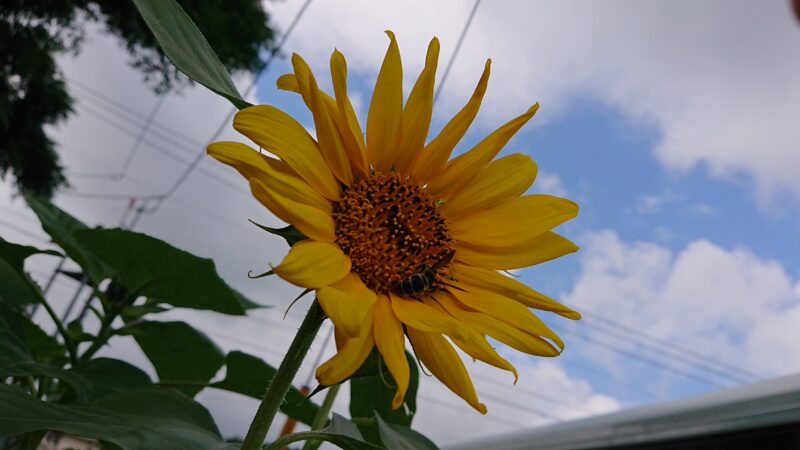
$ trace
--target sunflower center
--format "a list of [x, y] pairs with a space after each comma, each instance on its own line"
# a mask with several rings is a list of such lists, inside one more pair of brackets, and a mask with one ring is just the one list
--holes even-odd
[[445, 220], [441, 215], [437, 202], [423, 189], [396, 173], [386, 174], [376, 173], [369, 177], [357, 180], [343, 192], [339, 201], [334, 204], [333, 217], [335, 224], [336, 242], [351, 259], [352, 269], [370, 289], [386, 294], [391, 291], [406, 294], [432, 289], [447, 270], [446, 266], [453, 253], [452, 239]]

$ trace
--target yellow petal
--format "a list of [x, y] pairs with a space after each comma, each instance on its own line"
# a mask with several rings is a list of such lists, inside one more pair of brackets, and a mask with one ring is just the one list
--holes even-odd
[[507, 270], [531, 266], [560, 257], [578, 250], [577, 246], [567, 239], [553, 232], [548, 231], [518, 245], [497, 247], [487, 246], [458, 242], [455, 256], [456, 260], [467, 264], [488, 269], [499, 270]]
[[449, 313], [478, 331], [522, 352], [534, 355], [551, 357], [559, 355], [559, 350], [545, 340], [535, 335], [528, 333], [493, 317], [466, 307], [449, 293], [435, 293], [437, 302], [443, 306]]
[[385, 31], [390, 39], [390, 44], [378, 75], [370, 104], [368, 113], [366, 139], [369, 158], [376, 170], [383, 173], [388, 173], [396, 160], [401, 138], [403, 105], [402, 82], [402, 67], [399, 50], [394, 34], [390, 31]]
[[339, 121], [339, 127], [345, 147], [349, 154], [354, 172], [364, 177], [370, 174], [369, 165], [362, 131], [353, 107], [347, 95], [347, 86], [346, 82], [347, 70], [345, 57], [336, 49], [331, 57], [330, 65]]
[[300, 93], [298, 82], [295, 74], [291, 73], [282, 75], [276, 80], [276, 84], [279, 89], [293, 92]]
[[402, 325], [393, 311], [389, 299], [383, 295], [379, 295], [375, 306], [374, 337], [377, 348], [397, 384], [396, 392], [392, 402], [392, 408], [397, 408], [402, 405], [408, 386], [410, 378], [410, 371], [405, 352], [405, 337]]
[[256, 179], [277, 195], [308, 205], [313, 206], [330, 214], [332, 210], [331, 202], [323, 197], [303, 180], [287, 171], [280, 160], [267, 157], [254, 150], [247, 145], [236, 142], [217, 142], [209, 145], [207, 150], [209, 155], [223, 163], [229, 165], [237, 170], [247, 179]]
[[281, 263], [273, 269], [275, 273], [285, 280], [300, 287], [311, 289], [319, 289], [337, 283], [349, 273], [351, 268], [351, 261], [336, 244], [309, 240], [302, 240], [291, 247], [287, 255]]
[[472, 286], [497, 293], [513, 299], [529, 307], [553, 312], [569, 319], [577, 320], [581, 318], [581, 314], [518, 281], [495, 271], [453, 262], [450, 266], [451, 275], [461, 284]]
[[402, 117], [402, 140], [395, 167], [398, 172], [405, 174], [413, 161], [424, 147], [430, 125], [433, 104], [434, 84], [440, 46], [437, 38], [433, 38], [428, 47], [425, 65], [407, 100]]
[[[504, 358], [498, 354], [481, 333], [467, 325], [469, 332], [466, 338], [462, 338], [458, 336], [450, 336], [454, 343], [466, 353], [472, 357], [504, 370], [510, 371], [515, 376], [515, 384], [518, 379], [518, 374], [515, 368]], [[439, 292], [436, 299], [429, 297], [422, 298], [423, 303], [448, 315], [451, 314], [438, 301]]]
[[578, 205], [572, 201], [554, 196], [534, 194], [511, 199], [490, 209], [476, 211], [465, 216], [461, 216], [451, 219], [450, 233], [458, 241], [472, 245], [496, 247], [505, 247], [519, 245], [575, 217], [578, 212]]
[[477, 410], [483, 414], [487, 411], [485, 405], [479, 402], [475, 389], [464, 365], [457, 353], [446, 339], [439, 334], [423, 332], [413, 328], [408, 328], [407, 332], [415, 352], [422, 363], [441, 381], [452, 391], [461, 397]]
[[339, 200], [339, 185], [321, 155], [316, 143], [303, 126], [286, 113], [270, 105], [256, 105], [244, 109], [238, 112], [234, 119], [234, 128], [251, 139], [257, 144], [287, 162], [292, 169], [322, 195], [329, 200]]
[[366, 321], [366, 316], [371, 313], [376, 301], [376, 296], [374, 292], [367, 288], [355, 273], [351, 272], [343, 278], [330, 286], [323, 287], [317, 290], [317, 299], [325, 312], [331, 319], [337, 328], [343, 331], [349, 337], [356, 337], [361, 333]]
[[443, 205], [443, 213], [453, 222], [456, 217], [495, 206], [503, 202], [519, 196], [529, 188], [535, 179], [537, 172], [537, 167], [534, 161], [527, 155], [516, 153], [495, 160], [481, 170], [474, 181], [449, 198]]
[[486, 90], [490, 73], [491, 60], [487, 60], [483, 73], [470, 99], [464, 107], [446, 124], [437, 137], [433, 139], [417, 157], [411, 167], [410, 174], [416, 181], [424, 183], [432, 179], [442, 171], [457, 143], [461, 140], [476, 116]]
[[460, 338], [466, 338], [470, 331], [451, 316], [427, 305], [419, 301], [406, 299], [397, 295], [391, 294], [391, 305], [393, 310], [401, 322], [409, 326], [426, 332], [437, 333], [443, 333], [452, 336], [456, 336]]
[[321, 365], [316, 371], [316, 377], [321, 386], [330, 386], [342, 382], [353, 374], [364, 362], [374, 346], [374, 342], [372, 329], [373, 323], [372, 315], [368, 315], [363, 331], [359, 336], [347, 339], [337, 332], [337, 344], [339, 344], [338, 351], [333, 357]]
[[310, 205], [304, 204], [277, 194], [269, 189], [260, 181], [254, 178], [250, 180], [250, 187], [255, 198], [259, 201], [281, 220], [293, 225], [306, 236], [312, 239], [323, 242], [332, 242], [336, 239], [334, 222], [329, 212]]
[[563, 349], [563, 341], [540, 319], [523, 305], [499, 294], [474, 288], [466, 288], [469, 290], [451, 292], [453, 296], [466, 306], [495, 318], [532, 335], [542, 336], [550, 339]]
[[538, 109], [538, 102], [524, 113], [499, 128], [467, 152], [455, 158], [449, 162], [439, 176], [434, 178], [427, 187], [428, 191], [435, 195], [442, 195], [446, 199], [448, 193], [454, 193], [460, 188], [470, 183], [485, 166], [491, 161], [522, 126], [530, 120]]

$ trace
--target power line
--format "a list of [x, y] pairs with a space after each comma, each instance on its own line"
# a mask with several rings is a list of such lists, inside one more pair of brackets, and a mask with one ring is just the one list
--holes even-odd
[[[619, 322], [602, 316], [593, 312], [588, 312], [587, 316], [592, 320], [604, 323], [607, 328], [615, 331], [622, 330], [628, 333], [637, 335], [644, 339], [652, 342], [663, 347], [667, 352], [675, 352], [674, 359], [681, 360], [696, 367], [701, 367], [704, 365], [716, 366], [716, 368], [710, 367], [703, 369], [724, 376], [730, 379], [735, 377], [736, 381], [744, 382], [757, 381], [764, 378], [741, 367], [737, 367], [673, 342], [656, 337], [623, 324]], [[684, 354], [696, 358], [696, 362], [688, 361]]]
[[463, 42], [475, 16], [481, 0], [476, 0], [464, 26], [453, 53], [447, 65], [440, 81], [435, 91], [433, 101], [434, 105], [436, 103], [438, 98], [451, 70], [455, 60], [461, 48]]
[[45, 244], [50, 244], [51, 242], [50, 240], [32, 232], [15, 224], [2, 219], [0, 219], [0, 224], [30, 238]]
[[553, 326], [560, 332], [572, 335], [576, 337], [592, 344], [609, 350], [626, 357], [660, 369], [674, 373], [717, 388], [723, 388], [724, 386], [716, 381], [701, 375], [683, 370], [661, 362], [641, 355], [628, 350], [616, 347], [606, 342], [595, 339], [583, 334], [558, 326]]
[[111, 177], [115, 180], [118, 180], [124, 177], [132, 162], [134, 157], [141, 146], [143, 140], [150, 128], [155, 118], [162, 106], [166, 98], [166, 95], [161, 95], [146, 120], [130, 149], [128, 155], [119, 172]]
[[[306, 0], [281, 38], [278, 44], [271, 50], [270, 54], [262, 66], [254, 76], [251, 83], [244, 93], [243, 97], [248, 97], [255, 87], [260, 76], [267, 70], [274, 59], [287, 40], [312, 1], [313, 0]], [[160, 196], [159, 201], [152, 212], [157, 211], [166, 199], [172, 196], [186, 180], [190, 174], [194, 171], [205, 154], [205, 148], [200, 151], [192, 162], [188, 166], [183, 173], [181, 173], [173, 184]], [[208, 141], [210, 143], [216, 140], [222, 133], [229, 124], [234, 115], [238, 110], [234, 106], [218, 128]]]

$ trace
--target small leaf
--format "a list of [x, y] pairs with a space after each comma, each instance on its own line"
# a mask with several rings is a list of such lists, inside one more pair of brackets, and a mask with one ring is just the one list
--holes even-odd
[[275, 450], [286, 446], [294, 442], [312, 440], [329, 442], [345, 450], [384, 450], [384, 448], [364, 441], [357, 427], [352, 422], [333, 412], [331, 421], [327, 427], [321, 430], [296, 433], [280, 438], [267, 446], [265, 450]]
[[358, 421], [359, 429], [367, 441], [374, 443], [380, 443], [380, 434], [377, 425], [372, 419], [376, 412], [388, 423], [409, 427], [416, 411], [416, 397], [419, 380], [419, 374], [415, 359], [406, 351], [406, 356], [410, 369], [410, 379], [403, 405], [396, 409], [392, 409], [392, 401], [395, 394], [396, 386], [395, 381], [375, 350], [361, 367], [350, 381], [351, 400], [349, 409], [351, 417], [355, 419], [368, 419]]
[[39, 430], [53, 430], [100, 440], [127, 450], [231, 450], [239, 448], [223, 440], [210, 422], [210, 417], [203, 407], [172, 390], [156, 390], [128, 391], [115, 398], [111, 395], [95, 405], [67, 405], [44, 402], [35, 398], [14, 386], [0, 384], [0, 435], [16, 435]]
[[232, 315], [243, 315], [255, 305], [225, 283], [218, 274], [212, 260], [198, 257], [151, 236], [121, 229], [94, 229], [75, 232], [76, 239], [96, 257], [110, 266], [121, 283], [131, 292], [149, 297], [151, 301], [157, 301], [179, 307], [209, 310]]
[[26, 338], [25, 327], [20, 314], [6, 305], [0, 303], [0, 379], [10, 376], [42, 376], [61, 380], [71, 387], [79, 399], [84, 400], [93, 397], [93, 388], [90, 382], [81, 375], [65, 370], [60, 367], [40, 363], [34, 360], [30, 352]]
[[133, 336], [158, 373], [160, 381], [166, 384], [173, 383], [177, 385], [181, 391], [191, 396], [200, 391], [217, 372], [225, 361], [225, 357], [219, 348], [204, 334], [184, 322], [165, 322], [143, 321], [124, 328], [124, 334]]
[[169, 311], [169, 309], [164, 307], [153, 304], [144, 304], [146, 305], [128, 306], [123, 309], [120, 315], [126, 323], [140, 318], [148, 314], [160, 313]]
[[79, 241], [74, 238], [75, 231], [90, 229], [85, 224], [45, 199], [25, 194], [25, 199], [29, 206], [38, 217], [45, 232], [65, 251], [67, 255], [79, 265], [95, 285], [112, 274], [110, 268], [104, 264], [87, 251]]
[[261, 229], [270, 233], [281, 237], [285, 239], [290, 247], [296, 243], [302, 240], [309, 239], [304, 235], [292, 225], [282, 228], [273, 228], [269, 227], [259, 224], [252, 220], [248, 220], [252, 223]]
[[136, 6], [164, 52], [175, 65], [180, 70], [190, 78], [229, 100], [239, 109], [244, 108], [251, 105], [243, 100], [225, 68], [214, 51], [193, 21], [175, 0], [133, 0]]
[[439, 450], [437, 446], [429, 439], [420, 433], [408, 427], [394, 424], [387, 423], [376, 413], [375, 415], [381, 440], [387, 450]]
[[[240, 351], [232, 351], [226, 357], [226, 375], [224, 380], [211, 384], [212, 387], [242, 394], [260, 400], [275, 374], [276, 369], [259, 358]], [[281, 412], [307, 425], [311, 425], [319, 407], [312, 402], [294, 387], [290, 387], [289, 391], [280, 407]]]
[[52, 254], [59, 255], [56, 252], [41, 250], [34, 247], [21, 245], [8, 242], [0, 238], [0, 302], [13, 306], [21, 306], [41, 302], [41, 293], [38, 287], [24, 271], [24, 260], [34, 254]]

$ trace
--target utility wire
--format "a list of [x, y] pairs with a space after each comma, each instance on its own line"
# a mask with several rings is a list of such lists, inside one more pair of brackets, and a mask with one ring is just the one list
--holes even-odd
[[[253, 77], [252, 82], [245, 91], [243, 97], [248, 97], [255, 87], [260, 77], [269, 67], [291, 34], [309, 6], [312, 0], [306, 0], [303, 4], [277, 45], [272, 50], [262, 66]], [[151, 212], [152, 213], [156, 212], [167, 198], [172, 196], [182, 185], [193, 171], [194, 171], [206, 152], [205, 148], [203, 148], [169, 188], [158, 198], [158, 202]], [[218, 128], [208, 140], [209, 144], [215, 141], [222, 133], [229, 124], [237, 110], [234, 106], [230, 111]]]
[[131, 147], [125, 160], [119, 172], [111, 176], [113, 180], [118, 181], [123, 178], [124, 178], [134, 158], [142, 143], [145, 136], [150, 129], [156, 116], [160, 110], [166, 99], [166, 95], [161, 95], [150, 113]]
[[50, 240], [30, 231], [27, 229], [10, 222], [0, 218], [0, 224], [4, 225], [4, 226], [30, 238], [45, 244], [50, 244], [51, 242]]
[[475, 16], [481, 0], [476, 0], [464, 26], [453, 53], [438, 85], [435, 90], [433, 101], [434, 105], [436, 103], [443, 87], [446, 81], [465, 38]]
[[559, 326], [554, 326], [559, 332], [569, 334], [597, 346], [604, 348], [621, 355], [665, 371], [671, 372], [694, 380], [698, 382], [718, 388], [723, 388], [724, 386], [716, 381], [701, 375], [683, 370], [657, 360], [649, 358], [628, 350], [616, 347], [611, 344]]
[[[699, 361], [695, 365], [707, 364], [716, 366], [730, 374], [735, 374], [739, 377], [739, 381], [755, 381], [762, 380], [763, 377], [755, 373], [714, 358], [673, 342], [665, 340], [635, 329], [619, 322], [593, 312], [589, 312], [585, 314], [591, 320], [603, 323], [608, 327], [612, 329], [618, 329], [628, 333], [633, 334], [662, 346], [668, 350], [677, 351], [683, 354], [690, 355]], [[748, 380], [742, 380], [742, 376], [750, 379]]]

